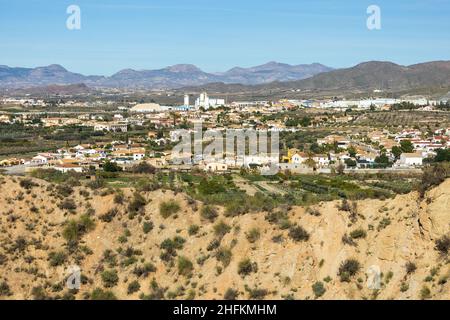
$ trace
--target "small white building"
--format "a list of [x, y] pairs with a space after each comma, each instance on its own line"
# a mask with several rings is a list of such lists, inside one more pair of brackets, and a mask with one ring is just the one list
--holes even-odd
[[399, 164], [405, 166], [421, 166], [423, 163], [423, 157], [421, 153], [402, 153], [399, 160]]
[[66, 173], [70, 171], [81, 173], [83, 170], [83, 168], [81, 166], [73, 164], [67, 163], [63, 164], [60, 164], [56, 165], [53, 167], [54, 169], [63, 173]]
[[291, 159], [291, 163], [296, 164], [301, 164], [305, 162], [308, 158], [308, 156], [304, 153], [298, 153], [298, 152], [294, 154]]
[[195, 103], [195, 107], [198, 108], [203, 107], [204, 109], [215, 108], [219, 107], [220, 106], [225, 105], [225, 99], [221, 99], [209, 98], [206, 92], [204, 92], [200, 94], [199, 98], [196, 99]]
[[103, 131], [122, 132], [127, 132], [128, 128], [128, 125], [125, 123], [96, 123], [94, 126], [94, 131]]
[[205, 166], [204, 170], [208, 172], [226, 172], [228, 169], [228, 165], [224, 163], [214, 162], [210, 163], [205, 164]]
[[319, 154], [317, 155], [316, 155], [312, 158], [316, 163], [317, 164], [322, 167], [325, 166], [327, 166], [329, 163], [330, 162], [328, 157], [327, 155]]
[[44, 156], [41, 155], [37, 155], [31, 159], [31, 164], [34, 165], [44, 165], [48, 163], [48, 158]]
[[145, 153], [137, 152], [138, 153], [133, 153], [133, 160], [136, 161], [140, 161], [144, 159], [145, 157]]

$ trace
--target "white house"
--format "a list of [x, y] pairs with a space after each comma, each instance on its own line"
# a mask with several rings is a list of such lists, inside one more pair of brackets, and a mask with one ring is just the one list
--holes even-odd
[[400, 165], [409, 166], [421, 166], [423, 163], [423, 157], [421, 153], [404, 153], [400, 155], [399, 163]]
[[224, 172], [228, 170], [228, 165], [224, 163], [213, 162], [211, 163], [207, 163], [205, 166], [204, 170], [208, 172]]
[[327, 155], [319, 154], [317, 155], [315, 155], [312, 159], [320, 166], [327, 166], [329, 164], [329, 160]]
[[298, 152], [294, 154], [291, 159], [291, 163], [296, 164], [301, 164], [308, 159], [308, 156], [304, 153], [298, 153]]
[[81, 166], [73, 164], [67, 163], [63, 164], [60, 164], [56, 165], [53, 167], [54, 169], [63, 173], [68, 173], [66, 172], [72, 171], [80, 173], [84, 170], [83, 169]]
[[37, 155], [31, 159], [31, 164], [34, 165], [43, 165], [48, 163], [48, 158], [44, 156], [40, 155]]
[[139, 161], [144, 159], [145, 157], [145, 153], [137, 152], [135, 153], [133, 153], [133, 160], [135, 161]]

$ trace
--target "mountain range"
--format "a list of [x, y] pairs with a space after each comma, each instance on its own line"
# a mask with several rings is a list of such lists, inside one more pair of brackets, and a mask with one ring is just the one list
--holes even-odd
[[392, 90], [396, 91], [410, 89], [436, 87], [450, 87], [450, 61], [436, 61], [428, 62], [406, 66], [399, 65], [391, 62], [381, 61], [368, 61], [349, 68], [337, 69], [321, 73], [305, 79], [290, 81], [278, 81], [250, 86], [241, 84], [212, 83], [197, 87], [182, 88], [185, 90], [190, 91], [238, 92], [280, 92], [288, 90], [313, 91], [365, 91], [379, 89], [390, 91]]
[[[222, 73], [206, 73], [194, 65], [180, 64], [156, 70], [141, 70], [125, 69], [118, 72], [109, 77], [92, 75], [88, 76], [71, 72], [59, 65], [51, 65], [46, 67], [28, 68], [13, 68], [6, 66], [0, 66], [0, 88], [32, 88], [56, 85], [52, 90], [62, 90], [61, 85], [83, 84], [91, 88], [178, 89], [189, 91], [240, 92], [262, 91], [281, 92], [287, 90], [316, 91], [348, 91], [352, 90], [363, 91], [377, 89], [388, 90], [399, 90], [434, 87], [450, 87], [450, 61], [434, 61], [405, 66], [385, 61], [368, 61], [349, 68], [335, 69], [317, 63], [306, 65], [292, 65], [274, 62], [250, 68], [236, 67]], [[86, 88], [74, 88], [78, 89], [86, 90]]]
[[179, 88], [185, 86], [196, 86], [215, 82], [232, 83], [238, 83], [246, 85], [253, 85], [281, 81], [299, 80], [310, 77], [322, 72], [329, 72], [332, 68], [316, 63], [312, 64], [292, 65], [274, 62], [270, 62], [264, 65], [248, 68], [237, 67], [222, 73], [207, 73], [193, 65], [181, 64], [155, 70], [141, 70], [125, 69], [118, 72], [109, 77], [101, 76], [87, 76], [77, 73], [70, 72], [61, 66], [56, 64], [43, 67], [32, 68], [10, 67], [4, 65], [0, 66], [0, 87], [19, 88], [51, 85], [55, 84], [60, 85], [83, 83], [89, 86], [96, 87], [167, 89]]

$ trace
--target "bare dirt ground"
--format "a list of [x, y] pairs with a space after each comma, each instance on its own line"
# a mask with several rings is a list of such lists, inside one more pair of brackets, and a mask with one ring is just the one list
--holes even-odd
[[[366, 200], [356, 202], [356, 220], [352, 220], [349, 212], [338, 209], [339, 201], [325, 202], [313, 207], [320, 215], [312, 215], [303, 207], [287, 208], [286, 214], [291, 224], [303, 227], [308, 234], [308, 238], [296, 239], [293, 232], [267, 220], [267, 213], [252, 213], [234, 217], [224, 217], [222, 208], [218, 208], [219, 217], [213, 222], [202, 219], [199, 211], [203, 204], [190, 202], [184, 194], [161, 190], [141, 193], [147, 203], [136, 216], [130, 217], [129, 203], [133, 201], [133, 190], [124, 189], [124, 204], [114, 203], [115, 194], [76, 186], [70, 195], [63, 197], [55, 191], [55, 186], [41, 180], [32, 180], [36, 184], [27, 189], [20, 185], [21, 178], [4, 176], [0, 180], [0, 299], [21, 299], [66, 298], [89, 299], [95, 287], [110, 292], [120, 299], [159, 298], [186, 299], [223, 299], [228, 288], [236, 290], [237, 298], [292, 299], [314, 299], [319, 291], [312, 288], [319, 281], [325, 290], [317, 299], [450, 299], [450, 262], [436, 250], [436, 240], [450, 232], [450, 180], [428, 192], [423, 199], [413, 193], [386, 200]], [[76, 248], [71, 250], [63, 236], [68, 221], [78, 218], [87, 213], [95, 223], [94, 228], [83, 233]], [[73, 264], [80, 267], [83, 280], [79, 290], [71, 293], [65, 286], [66, 269]], [[360, 267], [343, 282], [338, 274], [340, 267], [348, 259], [355, 259]], [[167, 259], [161, 244], [165, 239], [183, 238], [185, 242]], [[173, 199], [180, 205], [179, 211], [166, 218], [160, 215], [160, 203]], [[382, 272], [379, 290], [368, 289], [368, 280], [374, 267]], [[365, 230], [366, 236], [352, 239], [353, 244], [345, 244], [341, 238], [358, 229]], [[109, 270], [117, 271], [118, 280], [108, 285], [102, 277]], [[76, 208], [72, 210], [61, 209], [61, 204], [66, 198], [74, 201]], [[146, 274], [136, 273], [136, 269], [150, 263], [155, 267]], [[180, 269], [180, 257], [184, 257], [191, 262], [191, 268]], [[221, 221], [230, 227], [219, 236], [217, 226]], [[108, 223], [102, 217], [112, 209], [118, 210]], [[64, 259], [56, 260], [49, 257], [50, 252], [62, 252]], [[152, 222], [153, 228], [145, 234], [143, 228], [144, 222]], [[105, 259], [105, 250], [111, 250], [114, 259]], [[406, 263], [414, 264], [415, 270], [407, 272]], [[200, 228], [196, 234], [190, 232], [192, 224]], [[138, 289], [130, 292], [129, 285], [138, 283]], [[260, 236], [251, 238], [252, 229], [256, 229]], [[156, 281], [161, 294], [155, 294], [155, 283], [152, 279]], [[250, 263], [241, 263], [248, 258]]]

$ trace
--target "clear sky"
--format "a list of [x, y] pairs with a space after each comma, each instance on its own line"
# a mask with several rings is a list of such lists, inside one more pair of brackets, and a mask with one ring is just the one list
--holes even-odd
[[[81, 73], [110, 75], [124, 68], [153, 69], [180, 63], [192, 63], [209, 72], [224, 71], [235, 66], [248, 67], [272, 61], [294, 64], [318, 62], [334, 67], [348, 67], [367, 60], [389, 60], [403, 65], [433, 60], [450, 60], [450, 0], [242, 0], [44, 0], [0, 0], [0, 65], [33, 67], [57, 63], [72, 71]], [[377, 4], [381, 9], [382, 30], [368, 30], [366, 26], [367, 15], [366, 10], [370, 4]], [[67, 7], [76, 3], [81, 9], [81, 30], [70, 30], [66, 29]]]

